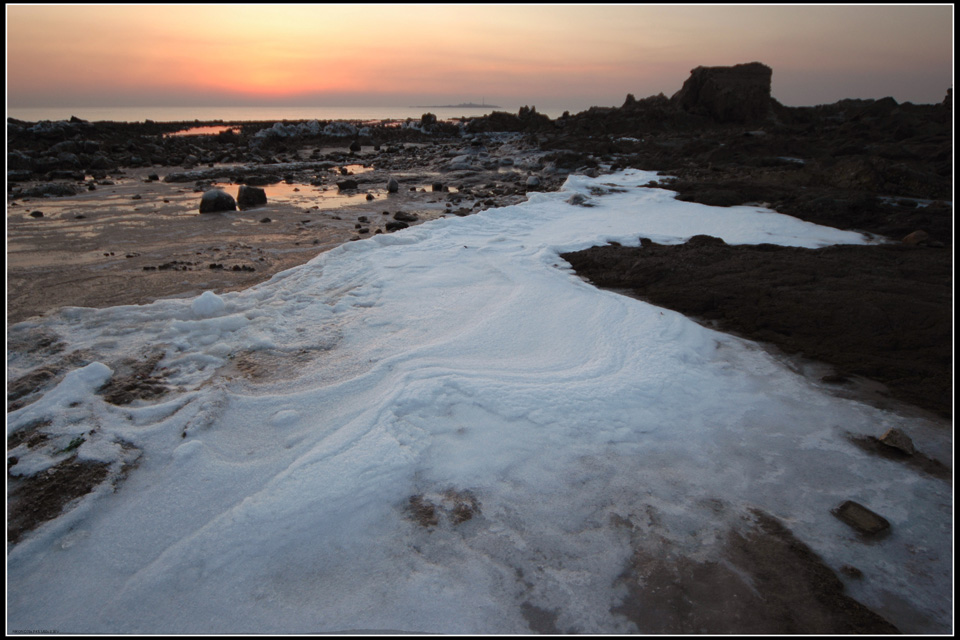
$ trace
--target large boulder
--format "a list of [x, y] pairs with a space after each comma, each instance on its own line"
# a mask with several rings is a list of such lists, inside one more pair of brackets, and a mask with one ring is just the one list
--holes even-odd
[[769, 116], [771, 108], [771, 87], [772, 69], [758, 61], [729, 67], [696, 67], [679, 91], [671, 97], [671, 101], [685, 111], [708, 116], [722, 123], [751, 123], [764, 120]]
[[211, 213], [223, 211], [233, 211], [237, 209], [235, 199], [227, 193], [219, 189], [211, 189], [204, 193], [201, 199], [199, 210], [200, 213]]

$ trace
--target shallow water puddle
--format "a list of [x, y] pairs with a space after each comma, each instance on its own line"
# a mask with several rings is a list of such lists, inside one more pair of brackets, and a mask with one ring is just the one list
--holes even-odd
[[241, 130], [237, 127], [227, 126], [205, 126], [193, 127], [183, 130], [165, 134], [164, 137], [177, 137], [203, 135], [215, 135], [227, 131], [231, 131], [238, 134]]
[[[300, 183], [289, 184], [281, 182], [275, 184], [262, 186], [267, 198], [267, 205], [279, 203], [290, 204], [318, 209], [336, 209], [355, 205], [364, 204], [370, 201], [367, 197], [368, 192], [360, 190], [347, 192], [340, 192], [335, 185], [325, 186], [317, 186]], [[216, 187], [236, 196], [241, 185], [237, 183], [215, 183]], [[376, 198], [383, 195], [384, 190], [372, 188], [369, 192]]]

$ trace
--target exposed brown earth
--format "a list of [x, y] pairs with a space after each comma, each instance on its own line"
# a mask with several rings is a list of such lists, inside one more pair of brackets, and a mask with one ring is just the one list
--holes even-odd
[[776, 519], [756, 509], [744, 529], [725, 532], [724, 562], [702, 562], [683, 556], [652, 554], [638, 549], [629, 568], [621, 578], [629, 594], [613, 611], [627, 617], [646, 633], [697, 634], [883, 634], [900, 633], [896, 627], [844, 593], [843, 583], [821, 559]]

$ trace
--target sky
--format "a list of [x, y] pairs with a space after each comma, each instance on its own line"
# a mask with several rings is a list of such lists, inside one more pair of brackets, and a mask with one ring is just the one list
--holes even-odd
[[696, 66], [722, 66], [758, 61], [773, 67], [772, 95], [787, 106], [823, 104], [846, 98], [892, 98], [919, 103], [940, 102], [953, 82], [953, 7], [949, 5], [754, 6], [546, 5], [215, 5], [7, 5], [7, 107], [114, 106], [387, 106], [473, 102], [578, 109], [622, 104], [628, 92], [639, 98], [660, 93], [673, 95]]

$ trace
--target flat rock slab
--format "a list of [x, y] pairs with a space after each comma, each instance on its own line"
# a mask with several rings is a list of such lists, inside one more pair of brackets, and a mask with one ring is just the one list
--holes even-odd
[[890, 528], [889, 521], [859, 503], [847, 500], [830, 512], [838, 518], [864, 535], [876, 535]]
[[661, 245], [645, 240], [642, 247], [608, 245], [562, 255], [580, 275], [600, 287], [628, 292], [645, 301], [689, 315], [714, 328], [773, 345], [790, 354], [797, 354], [833, 365], [843, 372], [886, 384], [892, 397], [950, 418], [952, 414], [952, 253], [947, 249], [924, 249], [901, 244], [871, 245], [842, 245], [813, 249], [767, 245], [728, 245], [718, 238], [698, 236], [681, 245]]

